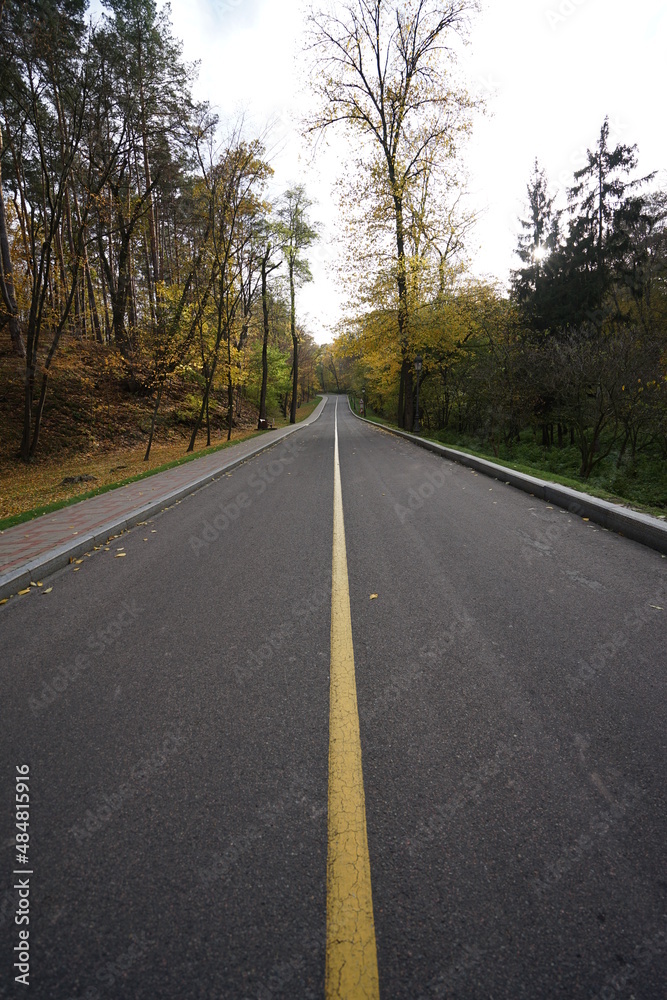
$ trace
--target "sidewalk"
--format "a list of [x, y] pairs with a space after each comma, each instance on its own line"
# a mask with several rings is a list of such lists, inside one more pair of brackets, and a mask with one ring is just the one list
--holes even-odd
[[79, 556], [119, 532], [140, 522], [209, 482], [216, 477], [317, 420], [327, 401], [323, 398], [309, 418], [296, 425], [263, 433], [261, 438], [253, 438], [152, 476], [44, 515], [0, 532], [0, 599], [6, 598], [67, 564], [71, 558]]

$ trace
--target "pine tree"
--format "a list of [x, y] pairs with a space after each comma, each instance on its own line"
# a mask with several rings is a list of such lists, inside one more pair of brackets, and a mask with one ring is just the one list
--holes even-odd
[[560, 213], [554, 209], [555, 198], [549, 194], [547, 177], [536, 158], [531, 178], [527, 186], [529, 218], [519, 219], [522, 231], [519, 236], [516, 253], [524, 265], [512, 273], [512, 296], [521, 308], [532, 330], [541, 334], [552, 325], [551, 306], [551, 280], [554, 254], [558, 251]]
[[609, 148], [610, 123], [605, 117], [595, 151], [587, 150], [587, 164], [574, 174], [575, 183], [568, 191], [570, 222], [568, 237], [562, 256], [559, 280], [562, 317], [565, 325], [578, 326], [587, 322], [598, 328], [615, 309], [609, 300], [609, 293], [629, 248], [629, 222], [641, 208], [642, 199], [635, 194], [636, 189], [655, 175], [633, 180], [627, 178], [637, 165], [636, 147], [619, 144], [614, 149]]

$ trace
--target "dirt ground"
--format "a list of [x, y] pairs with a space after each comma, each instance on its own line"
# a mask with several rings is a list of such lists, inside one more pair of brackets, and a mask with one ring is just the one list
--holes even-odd
[[[184, 457], [200, 404], [201, 390], [195, 373], [175, 377], [162, 399], [149, 462], [143, 462], [150, 429], [153, 400], [128, 391], [108, 349], [92, 342], [64, 344], [52, 367], [38, 448], [34, 460], [26, 465], [19, 456], [22, 427], [24, 362], [5, 351], [0, 354], [0, 519], [73, 497], [131, 477]], [[210, 401], [211, 443], [213, 447], [227, 441], [226, 393], [217, 388]], [[241, 440], [256, 431], [257, 409], [242, 398], [232, 426], [232, 441]], [[204, 426], [197, 437], [196, 452], [206, 449], [206, 430]]]

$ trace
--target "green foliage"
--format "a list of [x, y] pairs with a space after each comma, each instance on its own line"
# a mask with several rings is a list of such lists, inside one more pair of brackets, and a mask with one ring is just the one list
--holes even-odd
[[[267, 415], [276, 417], [280, 408], [280, 401], [290, 389], [290, 367], [289, 356], [276, 347], [268, 345], [267, 350], [268, 377], [266, 402], [267, 406]], [[262, 377], [262, 343], [255, 343], [249, 355], [247, 363], [247, 375], [246, 388], [248, 397], [255, 405], [259, 405]]]
[[[632, 179], [637, 160], [634, 147], [609, 146], [609, 126], [605, 120], [597, 144], [571, 186], [568, 224], [563, 233], [545, 175], [536, 163], [528, 188], [529, 206], [517, 252], [523, 266], [513, 274], [512, 295], [484, 283], [458, 279], [435, 287], [425, 279], [424, 259], [411, 261], [411, 317], [407, 361], [411, 375], [415, 355], [423, 356], [419, 400], [421, 429], [455, 445], [465, 442], [498, 458], [518, 455], [523, 462], [579, 482], [600, 481], [609, 492], [658, 507], [666, 504], [665, 467], [667, 456], [667, 192], [643, 190], [650, 178]], [[338, 366], [347, 365], [348, 387], [359, 396], [363, 385], [372, 408], [393, 422], [406, 362], [397, 333], [395, 299], [377, 282], [375, 306], [357, 315], [336, 340], [331, 353]]]

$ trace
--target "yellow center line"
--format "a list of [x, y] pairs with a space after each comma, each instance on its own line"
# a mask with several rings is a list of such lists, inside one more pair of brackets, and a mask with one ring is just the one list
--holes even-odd
[[331, 631], [329, 777], [328, 798], [327, 922], [325, 990], [326, 1000], [380, 1000], [370, 872], [352, 634], [338, 445], [336, 401], [335, 427]]

